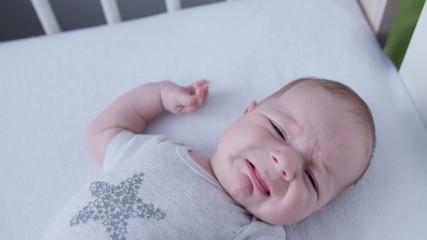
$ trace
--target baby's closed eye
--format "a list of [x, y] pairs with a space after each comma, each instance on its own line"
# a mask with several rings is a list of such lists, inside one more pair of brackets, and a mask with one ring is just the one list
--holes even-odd
[[317, 193], [318, 191], [318, 189], [317, 182], [314, 176], [310, 170], [306, 169], [305, 170], [304, 169], [305, 173], [307, 176], [311, 184], [315, 190]]
[[285, 136], [284, 131], [281, 130], [275, 123], [270, 120], [270, 122], [277, 134], [286, 142], [286, 134]]

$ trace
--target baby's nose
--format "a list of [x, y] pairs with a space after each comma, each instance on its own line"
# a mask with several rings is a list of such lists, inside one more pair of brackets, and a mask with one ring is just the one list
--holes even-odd
[[299, 159], [298, 154], [294, 153], [291, 151], [274, 151], [270, 154], [270, 158], [273, 162], [275, 168], [279, 171], [282, 178], [288, 181], [294, 179], [297, 173], [301, 168], [302, 170], [302, 161]]

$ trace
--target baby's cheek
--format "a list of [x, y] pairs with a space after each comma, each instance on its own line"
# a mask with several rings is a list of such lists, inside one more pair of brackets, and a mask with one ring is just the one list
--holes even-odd
[[234, 200], [245, 207], [249, 203], [251, 199], [250, 198], [253, 192], [253, 187], [251, 183], [249, 178], [244, 176], [241, 176], [227, 182], [227, 186], [224, 186], [225, 189], [231, 197]]
[[307, 192], [301, 191], [300, 192], [296, 192], [291, 196], [290, 197], [290, 203], [289, 201], [290, 209], [290, 220], [293, 222], [299, 221], [305, 218], [310, 215], [311, 212], [315, 202], [315, 198], [310, 194], [307, 194]]
[[[303, 219], [308, 216], [312, 208], [314, 202], [312, 200], [304, 191], [300, 191], [301, 189], [294, 185], [295, 186], [290, 186], [285, 196], [281, 198], [270, 199], [271, 201], [266, 202], [263, 208], [264, 221], [268, 222], [274, 225], [286, 225], [294, 223], [299, 221]], [[261, 217], [258, 218], [262, 219]]]

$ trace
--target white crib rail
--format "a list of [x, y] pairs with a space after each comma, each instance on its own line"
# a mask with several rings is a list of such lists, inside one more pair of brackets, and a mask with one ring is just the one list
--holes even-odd
[[368, 0], [358, 0], [372, 28], [376, 35], [378, 40], [382, 46], [384, 46], [386, 39], [391, 27], [391, 25], [395, 15], [399, 0], [374, 0], [376, 1]]
[[60, 27], [49, 2], [48, 0], [31, 0], [33, 6], [44, 30], [47, 35], [53, 34], [61, 31]]
[[[57, 19], [54, 13], [50, 4], [49, 0], [31, 0], [33, 6], [39, 19], [46, 34], [49, 35], [56, 33], [61, 32]], [[117, 0], [100, 0], [100, 1], [104, 15], [108, 24], [112, 24], [117, 23], [122, 21], [121, 15], [118, 7]], [[167, 12], [173, 12], [181, 9], [181, 0], [165, 0], [166, 8]], [[233, 0], [226, 0], [231, 1]]]
[[[376, 34], [381, 44], [384, 42], [388, 33], [397, 5], [398, 0], [381, 0], [372, 2], [369, 0], [358, 0], [367, 17], [368, 20], [373, 28], [373, 30]], [[46, 34], [50, 35], [61, 31], [60, 27], [50, 4], [48, 0], [31, 0], [32, 3], [38, 17]], [[104, 15], [108, 24], [113, 24], [122, 21], [118, 5], [117, 0], [100, 0]], [[165, 0], [166, 8], [167, 12], [173, 12], [181, 9], [181, 0]], [[224, 0], [227, 2], [231, 2], [236, 0]]]
[[118, 0], [100, 0], [101, 4], [106, 20], [108, 24], [113, 24], [119, 22], [123, 21], [122, 20], [118, 6], [117, 1]]
[[173, 12], [178, 10], [181, 9], [181, 1], [179, 0], [165, 0], [167, 12]]

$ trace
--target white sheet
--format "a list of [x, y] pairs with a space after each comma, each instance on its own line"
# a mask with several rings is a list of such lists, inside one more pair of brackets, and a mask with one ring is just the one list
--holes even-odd
[[427, 181], [427, 133], [395, 69], [382, 52], [361, 13], [356, 2], [335, 0], [324, 1], [310, 0], [245, 0], [229, 3], [221, 3], [119, 24], [0, 44], [0, 122], [1, 126], [0, 159], [0, 239], [37, 239], [54, 215], [79, 187], [101, 174], [101, 169], [92, 158], [84, 142], [84, 130], [94, 116], [119, 95], [141, 83], [169, 79], [185, 85], [204, 77], [210, 81], [210, 96], [203, 108], [191, 115], [180, 117], [165, 115], [149, 126], [149, 133], [162, 133], [181, 140], [206, 156], [210, 154], [223, 130], [241, 115], [251, 100], [260, 100], [287, 82], [303, 76], [314, 76], [339, 80], [353, 87], [371, 106], [377, 126], [378, 146], [371, 166], [363, 180], [328, 207], [326, 211], [315, 215], [300, 223], [286, 227], [288, 239], [422, 239], [427, 235], [427, 193], [425, 185]]

